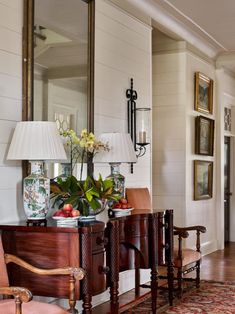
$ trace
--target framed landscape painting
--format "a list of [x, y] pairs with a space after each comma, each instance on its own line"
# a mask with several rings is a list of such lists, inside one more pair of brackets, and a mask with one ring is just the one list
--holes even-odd
[[206, 161], [194, 160], [194, 200], [199, 200], [208, 199], [212, 198], [213, 180], [213, 162], [211, 161]]
[[195, 75], [195, 110], [203, 113], [212, 114], [213, 112], [213, 80], [203, 74], [199, 72], [196, 72]]
[[208, 118], [203, 116], [199, 116], [195, 118], [195, 154], [205, 155], [209, 156], [213, 156], [214, 144], [214, 120]]

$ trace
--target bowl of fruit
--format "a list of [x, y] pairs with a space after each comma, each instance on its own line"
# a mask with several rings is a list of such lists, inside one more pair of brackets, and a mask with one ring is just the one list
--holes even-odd
[[52, 218], [57, 221], [57, 224], [76, 224], [76, 219], [77, 221], [80, 217], [80, 211], [76, 209], [75, 210], [71, 204], [64, 204], [63, 208], [62, 208], [58, 210], [53, 214]]
[[132, 210], [133, 210], [132, 206], [128, 203], [127, 199], [123, 198], [122, 197], [119, 201], [114, 203], [111, 210], [113, 212], [113, 216], [116, 217], [120, 217], [130, 215]]

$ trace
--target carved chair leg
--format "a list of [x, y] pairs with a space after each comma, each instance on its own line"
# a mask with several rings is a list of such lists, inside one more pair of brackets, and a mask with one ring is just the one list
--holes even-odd
[[200, 286], [200, 260], [196, 262], [196, 287], [199, 288]]
[[178, 268], [177, 276], [178, 284], [179, 297], [181, 298], [183, 293], [183, 276], [182, 272], [183, 274], [182, 268]]
[[69, 304], [70, 308], [68, 309], [68, 313], [77, 314], [78, 312], [78, 310], [74, 307], [76, 306], [75, 291], [75, 279], [73, 275], [71, 275], [70, 278], [70, 289], [69, 300]]
[[158, 282], [158, 274], [156, 265], [154, 265], [151, 269], [151, 291], [152, 309], [152, 313], [155, 314], [156, 314], [157, 306], [157, 300]]
[[168, 289], [168, 293], [169, 305], [171, 306], [173, 305], [173, 301], [174, 295], [173, 297], [174, 283], [174, 270], [173, 265], [168, 265], [167, 269], [167, 273]]
[[22, 314], [22, 303], [20, 299], [21, 298], [16, 297], [15, 300], [16, 307], [16, 311], [15, 314]]

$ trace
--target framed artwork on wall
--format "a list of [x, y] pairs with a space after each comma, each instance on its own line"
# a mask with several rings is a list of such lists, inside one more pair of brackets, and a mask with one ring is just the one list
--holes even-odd
[[213, 163], [212, 161], [208, 161], [194, 160], [194, 200], [199, 200], [208, 199], [212, 198], [213, 182]]
[[195, 72], [195, 102], [194, 109], [197, 111], [208, 114], [212, 114], [213, 112], [213, 80], [203, 74], [199, 72]]
[[195, 154], [213, 156], [214, 144], [214, 120], [208, 118], [203, 116], [199, 116], [195, 118]]

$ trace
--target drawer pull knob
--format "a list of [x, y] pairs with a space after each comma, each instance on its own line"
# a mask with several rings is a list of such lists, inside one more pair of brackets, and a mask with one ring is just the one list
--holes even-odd
[[108, 274], [110, 270], [111, 269], [107, 266], [99, 266], [99, 273], [106, 274]]
[[104, 237], [105, 238], [97, 237], [96, 241], [97, 245], [103, 245], [101, 244], [107, 245], [108, 243], [108, 238]]

